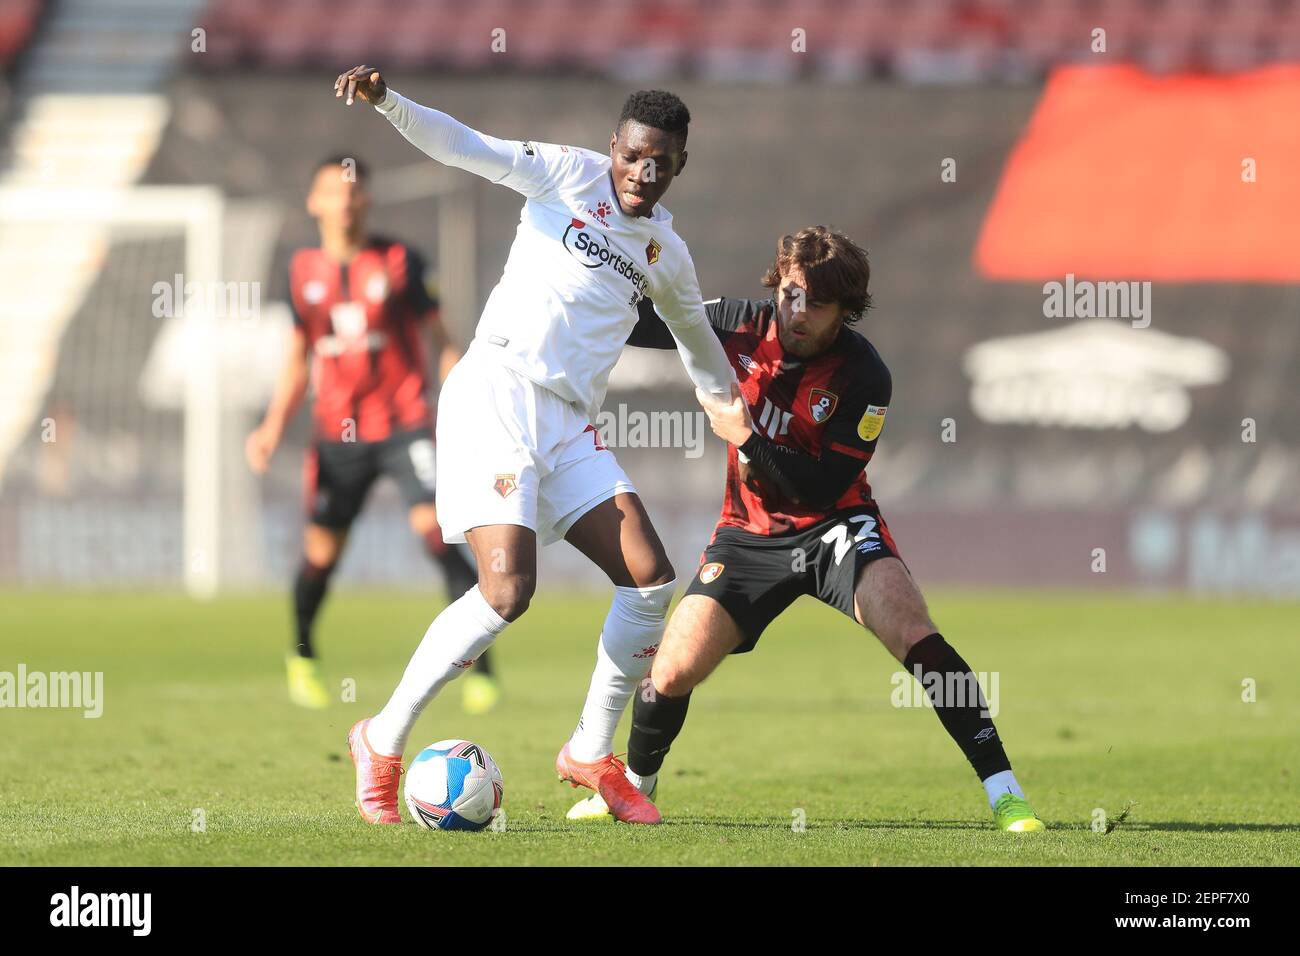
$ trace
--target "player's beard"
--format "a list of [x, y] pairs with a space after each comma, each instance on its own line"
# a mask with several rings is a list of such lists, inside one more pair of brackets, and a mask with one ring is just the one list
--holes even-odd
[[839, 329], [830, 329], [821, 337], [814, 336], [810, 333], [803, 336], [797, 336], [785, 327], [779, 327], [778, 332], [778, 337], [785, 352], [801, 359], [809, 359], [815, 357], [828, 349], [835, 339]]

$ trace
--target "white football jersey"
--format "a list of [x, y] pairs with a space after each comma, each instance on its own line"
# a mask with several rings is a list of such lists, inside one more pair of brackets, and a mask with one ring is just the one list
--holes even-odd
[[478, 350], [494, 356], [528, 378], [586, 410], [593, 421], [602, 403], [610, 374], [637, 319], [637, 302], [648, 293], [669, 326], [707, 324], [694, 265], [685, 243], [673, 230], [671, 214], [659, 204], [649, 217], [630, 217], [621, 212], [610, 177], [610, 157], [578, 147], [506, 140], [515, 153], [511, 170], [498, 181], [527, 197], [504, 273], [485, 305], [475, 336]]

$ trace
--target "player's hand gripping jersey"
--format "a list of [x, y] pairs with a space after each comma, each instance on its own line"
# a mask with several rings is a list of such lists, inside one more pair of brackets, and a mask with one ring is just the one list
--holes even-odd
[[707, 322], [693, 262], [685, 243], [673, 231], [671, 214], [660, 205], [647, 217], [627, 217], [619, 208], [610, 177], [610, 157], [578, 147], [503, 140], [477, 132], [441, 112], [411, 102], [389, 89], [384, 102], [376, 106], [408, 140], [439, 162], [468, 170], [527, 196], [503, 276], [486, 303], [475, 335], [475, 349], [496, 355], [499, 361], [572, 403], [593, 421], [602, 403], [610, 373], [638, 317], [637, 304], [649, 294], [678, 345], [690, 378], [704, 391], [729, 396], [734, 376]]
[[[872, 494], [865, 470], [882, 430], [892, 387], [890, 373], [874, 347], [861, 335], [844, 326], [832, 348], [807, 361], [785, 354], [778, 338], [774, 301], [722, 298], [706, 303], [707, 314], [736, 372], [757, 432], [739, 449], [729, 444], [727, 482], [720, 525], [740, 528], [758, 535], [780, 535], [804, 530], [837, 513], [872, 504]], [[641, 302], [641, 316], [628, 345], [671, 349], [673, 341], [657, 314], [658, 302]], [[747, 480], [742, 480], [742, 457], [748, 459]]]

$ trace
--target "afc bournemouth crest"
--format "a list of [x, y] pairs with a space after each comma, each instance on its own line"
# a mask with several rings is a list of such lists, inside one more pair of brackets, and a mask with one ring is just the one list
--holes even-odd
[[809, 409], [811, 416], [816, 423], [823, 423], [831, 416], [837, 406], [838, 400], [837, 396], [830, 392], [819, 388], [813, 388], [810, 393], [809, 402]]
[[648, 243], [646, 250], [647, 263], [650, 265], [657, 263], [661, 251], [661, 247], [655, 240], [651, 239]]
[[709, 584], [718, 578], [723, 572], [725, 566], [721, 563], [714, 562], [704, 565], [701, 569], [699, 575], [699, 580], [704, 584]]
[[517, 482], [515, 474], [498, 474], [495, 476], [494, 489], [502, 498], [506, 498], [512, 493], [517, 490]]

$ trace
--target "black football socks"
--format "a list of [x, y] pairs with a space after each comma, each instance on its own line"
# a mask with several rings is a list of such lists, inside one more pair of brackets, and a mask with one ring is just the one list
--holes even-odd
[[474, 662], [471, 669], [472, 672], [489, 678], [493, 676], [492, 657], [492, 653], [490, 648], [485, 650]]
[[932, 703], [943, 726], [961, 749], [981, 781], [996, 773], [1010, 770], [1010, 764], [992, 720], [984, 694], [970, 668], [952, 646], [938, 633], [933, 633], [916, 643], [909, 652], [904, 662], [906, 670], [920, 681]]
[[640, 684], [634, 703], [632, 724], [628, 746], [628, 767], [635, 774], [645, 778], [658, 773], [671, 746], [683, 727], [691, 695], [669, 697], [655, 690], [649, 677]]
[[334, 565], [322, 567], [312, 563], [304, 557], [297, 572], [293, 589], [293, 596], [296, 626], [296, 638], [295, 651], [299, 656], [307, 658], [314, 657], [312, 634], [315, 619], [327, 590]]
[[423, 537], [426, 552], [440, 567], [445, 577], [449, 604], [458, 600], [477, 583], [477, 572], [460, 547], [447, 544], [442, 537], [441, 528], [437, 527]]

